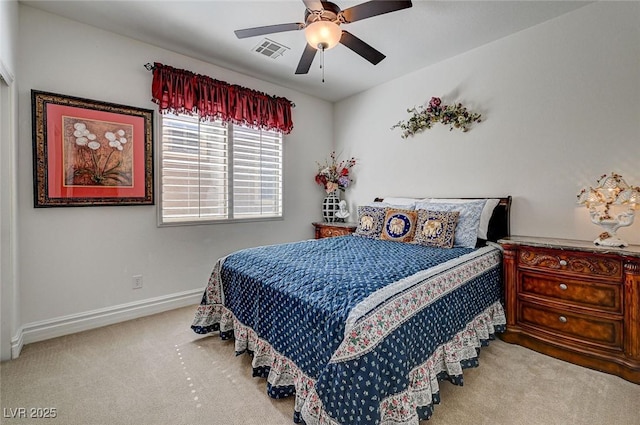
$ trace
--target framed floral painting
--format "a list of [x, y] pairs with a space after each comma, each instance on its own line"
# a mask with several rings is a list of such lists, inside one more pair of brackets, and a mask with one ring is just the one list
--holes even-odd
[[143, 205], [154, 204], [153, 186], [153, 111], [127, 106], [32, 90], [33, 151], [34, 171], [34, 207], [76, 206]]

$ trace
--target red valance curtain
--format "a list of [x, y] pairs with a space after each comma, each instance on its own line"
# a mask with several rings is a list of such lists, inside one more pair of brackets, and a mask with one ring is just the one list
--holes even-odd
[[167, 112], [192, 114], [197, 113], [200, 119], [220, 120], [267, 130], [279, 131], [285, 134], [289, 134], [293, 127], [291, 112], [292, 102], [285, 98], [272, 96], [250, 89], [220, 81], [188, 71], [167, 66], [156, 62], [153, 67], [152, 100], [159, 105], [159, 110], [162, 114]]

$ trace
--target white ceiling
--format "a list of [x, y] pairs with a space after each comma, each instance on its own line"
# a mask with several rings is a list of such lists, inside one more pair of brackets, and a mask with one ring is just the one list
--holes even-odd
[[[321, 82], [320, 53], [316, 57], [308, 74], [299, 76], [294, 73], [306, 42], [303, 31], [272, 34], [267, 37], [288, 47], [283, 55], [274, 60], [252, 50], [264, 37], [237, 39], [233, 30], [252, 27], [304, 21], [305, 6], [301, 0], [272, 1], [268, 0], [256, 1], [53, 1], [19, 0], [24, 4], [186, 55], [330, 101], [337, 101], [384, 82], [444, 60], [574, 10], [589, 3], [580, 1], [432, 1], [416, 0], [411, 8], [343, 25], [343, 29], [347, 30], [386, 55], [386, 59], [374, 66], [341, 44], [325, 52], [325, 83]], [[364, 1], [336, 0], [338, 7], [345, 9]], [[141, 58], [141, 61], [153, 61], [155, 58]]]

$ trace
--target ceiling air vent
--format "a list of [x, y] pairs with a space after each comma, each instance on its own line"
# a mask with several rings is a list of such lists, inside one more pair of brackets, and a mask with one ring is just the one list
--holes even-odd
[[253, 51], [257, 52], [267, 57], [274, 59], [280, 56], [287, 50], [289, 50], [289, 48], [281, 44], [267, 38], [264, 38], [259, 44], [254, 47]]

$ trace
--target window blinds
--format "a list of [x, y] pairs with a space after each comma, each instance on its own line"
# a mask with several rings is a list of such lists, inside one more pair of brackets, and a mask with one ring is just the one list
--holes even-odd
[[282, 216], [282, 137], [279, 133], [210, 121], [200, 122], [197, 117], [165, 115], [162, 121], [162, 223], [239, 219], [249, 219]]

